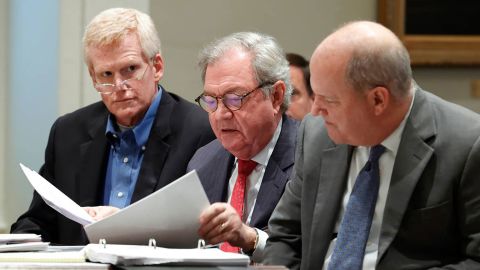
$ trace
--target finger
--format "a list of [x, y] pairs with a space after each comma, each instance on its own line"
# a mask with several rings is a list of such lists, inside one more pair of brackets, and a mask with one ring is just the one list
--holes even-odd
[[217, 203], [213, 204], [205, 210], [202, 214], [200, 218], [200, 222], [199, 235], [203, 236], [213, 229], [214, 227], [219, 225], [221, 221], [219, 219], [226, 209], [225, 204], [221, 203], [221, 204]]
[[203, 224], [209, 223], [212, 218], [214, 218], [221, 213], [225, 211], [226, 207], [227, 204], [223, 203], [214, 203], [202, 212], [199, 219], [200, 223]]
[[96, 216], [96, 212], [94, 207], [83, 207], [83, 208], [87, 213], [89, 215], [93, 218]]
[[109, 206], [101, 206], [103, 207], [98, 207], [98, 210], [96, 214], [97, 220], [100, 220], [112, 215], [117, 212], [119, 211], [119, 209], [115, 207]]
[[222, 213], [211, 219], [209, 223], [205, 224], [200, 230], [200, 234], [202, 238], [210, 242], [211, 238], [212, 238], [224, 232], [229, 229], [228, 228], [229, 224], [228, 217], [229, 214], [226, 212], [222, 212]]
[[223, 214], [225, 217], [225, 221], [221, 222], [216, 229], [214, 229], [206, 236], [213, 242], [222, 242], [226, 241], [231, 242], [237, 242], [240, 234], [241, 234], [242, 225], [243, 225], [242, 221], [236, 212], [237, 211], [227, 211]]
[[206, 237], [205, 239], [208, 239], [209, 244], [216, 244], [227, 241], [229, 238], [230, 231], [228, 222], [225, 222], [216, 227], [211, 231], [209, 233]]

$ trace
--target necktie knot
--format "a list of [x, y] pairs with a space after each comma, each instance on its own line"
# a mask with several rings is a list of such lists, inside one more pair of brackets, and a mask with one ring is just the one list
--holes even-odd
[[377, 162], [382, 154], [384, 153], [385, 149], [386, 148], [382, 145], [380, 144], [373, 146], [370, 151], [369, 160], [371, 162]]
[[254, 169], [257, 165], [257, 162], [256, 162], [252, 160], [240, 160], [239, 158], [238, 163], [238, 174], [241, 175], [245, 176], [249, 176]]

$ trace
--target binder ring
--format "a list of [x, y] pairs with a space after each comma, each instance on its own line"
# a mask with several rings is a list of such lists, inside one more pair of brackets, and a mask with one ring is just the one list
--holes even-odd
[[106, 249], [106, 239], [102, 238], [100, 239], [99, 240], [99, 245], [102, 245], [104, 249], [105, 247]]
[[150, 238], [149, 241], [148, 245], [151, 247], [153, 247], [155, 250], [156, 246], [156, 240], [152, 238]]

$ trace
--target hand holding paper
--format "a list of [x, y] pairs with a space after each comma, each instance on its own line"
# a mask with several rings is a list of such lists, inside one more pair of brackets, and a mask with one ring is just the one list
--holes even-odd
[[119, 209], [119, 208], [111, 206], [95, 206], [91, 207], [83, 207], [84, 210], [96, 221], [98, 221], [110, 216], [116, 213], [122, 209]]
[[[197, 175], [195, 171], [188, 173], [159, 190], [140, 200], [112, 214], [107, 212], [115, 209], [107, 207], [94, 207], [82, 208], [36, 172], [20, 164], [23, 171], [32, 185], [48, 205], [66, 217], [83, 225], [89, 239], [93, 243], [105, 238], [109, 244], [146, 244], [150, 238], [154, 238], [160, 246], [166, 247], [185, 248], [197, 247], [198, 238], [197, 231], [200, 225], [198, 219], [202, 211], [206, 209], [210, 204]], [[86, 210], [96, 210], [101, 209], [101, 214], [104, 218], [97, 221], [88, 214]]]

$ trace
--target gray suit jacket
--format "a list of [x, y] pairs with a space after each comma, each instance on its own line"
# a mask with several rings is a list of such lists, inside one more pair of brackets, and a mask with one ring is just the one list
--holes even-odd
[[[403, 133], [394, 166], [382, 224], [376, 269], [480, 269], [480, 116], [474, 113], [421, 90], [417, 89], [413, 106]], [[320, 117], [315, 118], [310, 116], [302, 124], [298, 137], [296, 162], [292, 179], [287, 185], [285, 192], [273, 214], [269, 224], [270, 237], [267, 243], [265, 263], [285, 265], [294, 269], [321, 269], [339, 216], [353, 148], [347, 145], [336, 145], [330, 140]]]
[[[278, 140], [268, 163], [257, 198], [251, 220], [250, 225], [262, 229], [266, 229], [268, 221], [273, 210], [284, 191], [285, 185], [291, 174], [293, 167], [295, 150], [296, 134], [298, 126], [298, 122], [284, 116], [282, 121], [282, 129]], [[187, 169], [189, 171], [196, 169], [203, 186], [211, 203], [227, 201], [227, 191], [229, 179], [233, 168], [234, 156], [225, 149], [217, 139], [206, 145], [198, 150], [189, 163]]]

